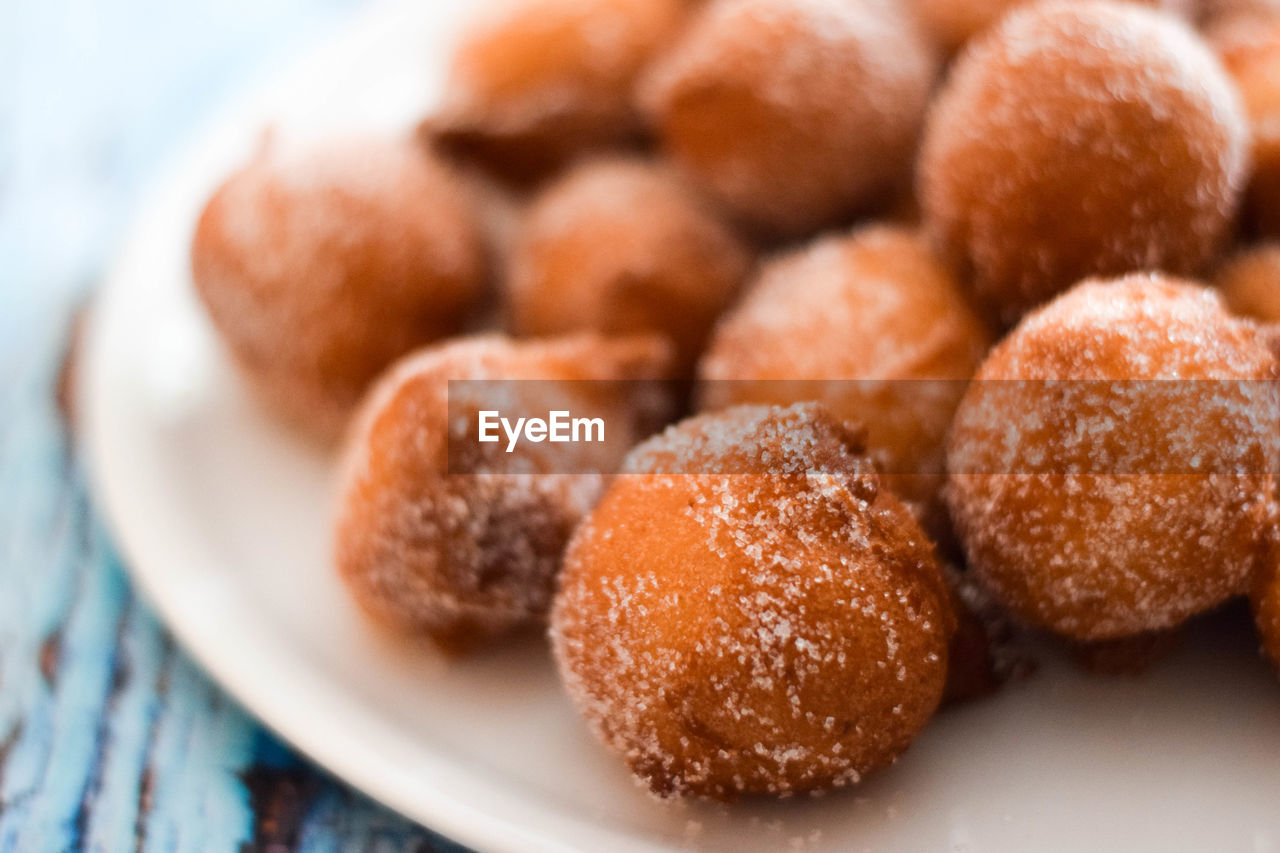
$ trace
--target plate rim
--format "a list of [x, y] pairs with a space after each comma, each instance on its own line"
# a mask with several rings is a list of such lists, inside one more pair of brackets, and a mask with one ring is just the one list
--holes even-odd
[[[352, 14], [337, 16], [327, 32], [248, 89], [234, 94], [169, 155], [145, 185], [99, 286], [91, 293], [82, 333], [80, 367], [75, 397], [81, 413], [77, 439], [93, 511], [103, 525], [135, 590], [198, 667], [252, 718], [335, 777], [424, 828], [473, 850], [565, 852], [597, 849], [582, 844], [607, 841], [612, 849], [659, 850], [668, 848], [563, 814], [555, 814], [557, 824], [570, 823], [582, 832], [581, 844], [555, 837], [449, 791], [442, 785], [416, 785], [413, 794], [378, 774], [376, 753], [364, 759], [347, 744], [336, 747], [294, 681], [285, 689], [272, 691], [272, 667], [263, 663], [271, 657], [238, 656], [215, 646], [200, 618], [177, 592], [172, 571], [154, 567], [173, 564], [178, 557], [173, 536], [157, 529], [147, 504], [118, 457], [110, 368], [120, 356], [112, 354], [115, 314], [125, 309], [132, 288], [143, 287], [132, 273], [147, 255], [145, 245], [153, 223], [182, 198], [173, 191], [181, 170], [208, 157], [216, 135], [244, 135], [248, 122], [268, 108], [277, 94], [327, 57], [376, 38], [416, 5], [404, 0], [380, 0]], [[245, 643], [233, 638], [231, 648]], [[318, 684], [306, 689], [316, 695]], [[446, 13], [463, 17], [467, 11]]]
[[[135, 589], [192, 661], [253, 718], [336, 777], [398, 813], [453, 842], [488, 851], [659, 850], [697, 846], [697, 842], [631, 832], [575, 811], [540, 802], [539, 822], [520, 819], [529, 813], [531, 797], [523, 798], [473, 770], [454, 766], [452, 778], [479, 782], [500, 796], [486, 803], [449, 788], [447, 767], [457, 763], [437, 754], [438, 766], [446, 769], [439, 782], [400, 783], [406, 771], [392, 766], [367, 744], [328, 737], [335, 729], [312, 712], [307, 697], [334, 697], [349, 704], [353, 700], [333, 683], [317, 681], [311, 668], [301, 674], [305, 685], [278, 680], [277, 662], [303, 656], [277, 649], [263, 655], [247, 638], [211, 635], [209, 623], [193, 615], [192, 596], [174, 593], [182, 584], [174, 571], [162, 567], [194, 559], [179, 550], [181, 537], [158, 527], [149, 513], [155, 502], [142, 499], [147, 487], [133, 482], [126, 463], [113, 452], [121, 415], [112, 409], [111, 366], [122, 358], [111, 354], [112, 313], [124, 310], [132, 288], [143, 287], [130, 272], [148, 257], [147, 243], [156, 221], [186, 196], [174, 191], [183, 169], [204, 159], [217, 145], [214, 136], [243, 138], [253, 130], [244, 126], [278, 101], [279, 93], [327, 57], [384, 33], [400, 14], [422, 6], [445, 9], [451, 5], [398, 0], [379, 0], [352, 15], [337, 15], [331, 32], [273, 68], [253, 88], [231, 98], [170, 155], [142, 192], [126, 232], [86, 315], [76, 393], [80, 416], [77, 440], [95, 515], [101, 520]], [[471, 8], [465, 3], [459, 11], [441, 13], [461, 18]], [[519, 804], [523, 809], [502, 810], [504, 804]]]

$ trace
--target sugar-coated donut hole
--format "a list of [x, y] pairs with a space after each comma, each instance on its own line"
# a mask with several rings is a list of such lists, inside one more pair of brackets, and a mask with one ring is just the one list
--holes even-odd
[[919, 182], [925, 225], [938, 245], [962, 268], [980, 299], [1007, 324], [1084, 277], [1158, 268], [1183, 275], [1197, 272], [1219, 252], [1229, 233], [1247, 177], [1249, 135], [1239, 96], [1220, 64], [1196, 33], [1175, 17], [1136, 5], [1104, 2], [1042, 3], [1018, 9], [970, 44], [957, 61], [931, 109], [922, 147]]
[[486, 247], [473, 203], [450, 170], [407, 138], [359, 138], [312, 144], [286, 142], [267, 137], [254, 158], [217, 188], [198, 221], [192, 248], [192, 271], [196, 288], [222, 340], [261, 398], [289, 423], [326, 441], [335, 441], [368, 385], [393, 360], [416, 347], [459, 331], [483, 292], [487, 281]]
[[638, 159], [612, 158], [583, 163], [547, 187], [533, 203], [516, 238], [509, 277], [508, 308], [510, 327], [519, 335], [545, 335], [587, 329], [608, 333], [659, 332], [675, 344], [683, 373], [689, 374], [716, 319], [734, 297], [752, 262], [750, 249], [665, 167]]
[[937, 67], [936, 58], [902, 8], [882, 0], [710, 0], [673, 49], [661, 56], [641, 85], [641, 99], [664, 152], [696, 183], [741, 221], [769, 235], [795, 235], [832, 224], [889, 201], [895, 188], [908, 182], [923, 113]]
[[[606, 339], [592, 334], [518, 343], [493, 335], [459, 340], [413, 354], [394, 366], [369, 395], [346, 450], [335, 542], [336, 564], [353, 597], [376, 621], [398, 635], [426, 637], [455, 652], [544, 620], [565, 544], [574, 527], [593, 504], [629, 446], [645, 436], [650, 417], [648, 397], [633, 395], [630, 380], [660, 380], [670, 372], [670, 348], [657, 338]], [[523, 443], [508, 454], [502, 444], [470, 442], [476, 428], [465, 388], [449, 380], [504, 380], [499, 394], [516, 396], [506, 410], [567, 410], [581, 417], [603, 417], [616, 439], [606, 443]]]
[[896, 759], [938, 707], [946, 678], [948, 641], [954, 625], [945, 586], [930, 546], [908, 511], [880, 485], [871, 460], [863, 455], [860, 439], [814, 403], [789, 407], [741, 407], [690, 419], [639, 446], [571, 542], [552, 616], [552, 645], [569, 694], [599, 737], [622, 754], [638, 777], [656, 793], [731, 799], [739, 795], [817, 791], [845, 785]]
[[943, 526], [941, 507], [934, 504], [942, 481], [942, 442], [965, 385], [990, 347], [990, 332], [967, 303], [959, 284], [916, 231], [894, 226], [869, 226], [844, 234], [825, 237], [768, 263], [737, 306], [722, 319], [699, 369], [701, 406], [710, 410], [743, 403], [787, 404], [815, 398], [840, 418], [860, 423], [867, 429], [870, 452], [882, 463], [886, 485], [925, 510], [933, 528]]
[[[1166, 629], [1248, 590], [1272, 530], [1276, 508], [1274, 461], [1280, 457], [1280, 403], [1276, 398], [1277, 365], [1258, 326], [1230, 316], [1212, 290], [1157, 275], [1135, 275], [1116, 281], [1087, 281], [1030, 315], [987, 357], [958, 410], [948, 440], [948, 504], [970, 568], [996, 599], [1024, 621], [1080, 641], [1108, 640]], [[1143, 385], [1125, 380], [1178, 380]], [[1117, 471], [1115, 459], [1131, 465]]]
[[453, 58], [443, 105], [427, 126], [447, 148], [473, 157], [508, 178], [526, 182], [547, 175], [585, 149], [614, 146], [633, 138], [641, 131], [633, 100], [634, 82], [656, 52], [668, 45], [684, 24], [690, 4], [684, 0], [504, 0], [486, 12], [464, 36]]

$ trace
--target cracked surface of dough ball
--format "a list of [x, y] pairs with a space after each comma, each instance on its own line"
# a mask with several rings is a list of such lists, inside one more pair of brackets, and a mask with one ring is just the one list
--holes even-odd
[[943, 440], [965, 385], [990, 347], [990, 333], [968, 304], [958, 282], [915, 231], [897, 227], [871, 226], [843, 235], [824, 238], [768, 264], [737, 306], [723, 318], [699, 367], [701, 407], [715, 409], [742, 403], [784, 404], [812, 399], [821, 402], [838, 417], [864, 425], [870, 449], [882, 466], [887, 484], [905, 498], [931, 504], [942, 481]]
[[889, 200], [894, 188], [908, 181], [924, 110], [937, 67], [936, 57], [898, 5], [882, 0], [712, 0], [670, 51], [660, 57], [641, 85], [641, 99], [666, 153], [697, 184], [743, 222], [767, 233], [798, 234], [834, 223]]
[[674, 38], [688, 13], [684, 0], [505, 0], [485, 12], [464, 37], [452, 61], [444, 105], [429, 125], [449, 149], [471, 154], [508, 177], [536, 179], [583, 150], [623, 143], [641, 130], [633, 99], [635, 81], [654, 53]]
[[513, 254], [508, 297], [512, 331], [522, 335], [546, 335], [586, 329], [607, 333], [657, 332], [666, 335], [676, 347], [685, 372], [690, 372], [716, 319], [737, 292], [752, 263], [751, 253], [727, 226], [666, 169], [644, 161], [617, 159], [584, 163], [547, 188], [527, 213]]
[[1269, 323], [1280, 323], [1280, 244], [1269, 243], [1253, 247], [1240, 253], [1223, 264], [1216, 272], [1214, 281], [1228, 307], [1235, 313]]
[[743, 794], [783, 794], [839, 787], [895, 760], [929, 720], [943, 695], [953, 614], [932, 547], [902, 504], [883, 488], [857, 437], [814, 403], [789, 407], [743, 407], [687, 420], [635, 449], [600, 503], [573, 536], [552, 615], [552, 646], [569, 693], [598, 736], [623, 755], [634, 773], [656, 793], [729, 799]]
[[1280, 405], [1276, 390], [1277, 366], [1258, 325], [1228, 315], [1214, 291], [1158, 275], [1132, 275], [1116, 281], [1087, 281], [1027, 317], [984, 361], [958, 410], [948, 440], [948, 502], [971, 569], [993, 596], [1022, 620], [1079, 641], [1111, 640], [1166, 629], [1249, 590], [1276, 515], [1274, 463], [1280, 456]]
[[992, 311], [1007, 323], [1083, 278], [1156, 268], [1183, 275], [1199, 270], [1223, 247], [1248, 176], [1248, 130], [1237, 89], [1199, 36], [1178, 19], [1135, 5], [1101, 2], [1048, 2], [1017, 10], [979, 38], [961, 55], [931, 110], [922, 147], [919, 182], [925, 226]]
[[365, 389], [389, 363], [414, 348], [459, 331], [487, 284], [486, 245], [472, 201], [451, 172], [407, 139], [355, 139], [321, 145], [287, 144], [268, 138], [252, 160], [218, 187], [199, 218], [191, 253], [193, 281], [213, 324], [258, 395], [288, 422], [326, 441], [336, 441]]
[[[544, 620], [566, 542], [632, 444], [645, 436], [648, 414], [629, 380], [661, 379], [668, 368], [669, 348], [657, 338], [609, 339], [585, 335], [532, 342], [511, 342], [497, 335], [468, 338], [424, 350], [395, 365], [369, 395], [347, 448], [335, 540], [336, 564], [353, 597], [375, 621], [404, 636], [427, 636], [448, 650], [464, 650], [482, 641]], [[477, 413], [482, 408], [541, 416], [560, 408], [582, 417], [604, 417], [612, 438], [604, 443], [521, 443], [509, 454], [504, 440], [483, 445], [477, 439]], [[477, 385], [450, 385], [450, 380], [469, 380]]]

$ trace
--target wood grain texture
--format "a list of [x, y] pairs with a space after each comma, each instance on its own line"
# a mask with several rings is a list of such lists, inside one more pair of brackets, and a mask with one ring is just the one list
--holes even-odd
[[300, 758], [257, 725], [196, 668], [131, 591], [122, 568], [85, 495], [83, 475], [55, 407], [58, 349], [34, 341], [30, 367], [6, 376], [0, 390], [5, 416], [0, 421], [0, 710], [0, 851], [67, 850], [453, 851], [455, 847], [374, 804]]
[[171, 5], [147, 0], [14, 0], [0, 5], [0, 853], [76, 849], [108, 851], [427, 851], [459, 849], [364, 798], [296, 755], [258, 725], [199, 671], [135, 595], [89, 500], [70, 437], [60, 424], [55, 397], [69, 409], [71, 382], [58, 372], [63, 340], [77, 305], [107, 265], [157, 164], [175, 153], [214, 107], [296, 53], [357, 6], [357, 0], [193, 0]]

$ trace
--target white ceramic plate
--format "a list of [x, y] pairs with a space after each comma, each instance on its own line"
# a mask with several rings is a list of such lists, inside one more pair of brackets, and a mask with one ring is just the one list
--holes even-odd
[[656, 802], [634, 785], [619, 761], [592, 741], [560, 690], [546, 650], [536, 641], [460, 663], [388, 645], [371, 634], [344, 597], [328, 560], [331, 464], [267, 420], [246, 397], [192, 298], [185, 257], [199, 205], [219, 179], [245, 157], [264, 122], [303, 132], [409, 125], [438, 94], [444, 57], [457, 22], [455, 3], [420, 2], [379, 8], [217, 126], [172, 173], [142, 218], [97, 304], [88, 341], [85, 390], [86, 436], [96, 494], [140, 587], [187, 649], [244, 705], [292, 743], [349, 782], [420, 822], [481, 850], [629, 851], [678, 848], [745, 851], [791, 848], [841, 851], [1280, 850], [1280, 684], [1257, 658], [1251, 636], [1196, 638], [1142, 680], [1089, 678], [1051, 660], [1037, 677], [991, 700], [942, 715], [896, 766], [841, 796], [733, 806]]

